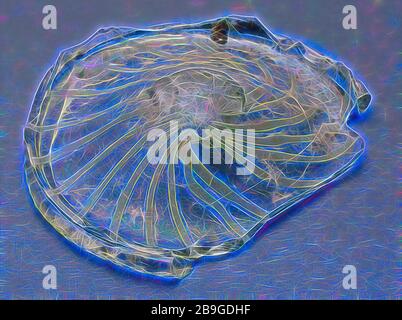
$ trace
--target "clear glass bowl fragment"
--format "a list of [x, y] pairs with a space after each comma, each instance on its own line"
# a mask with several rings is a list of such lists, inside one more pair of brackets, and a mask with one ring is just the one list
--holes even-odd
[[[364, 140], [346, 123], [352, 112], [362, 113], [368, 108], [371, 98], [365, 87], [344, 64], [324, 56], [300, 42], [273, 34], [255, 17], [230, 16], [193, 24], [170, 24], [141, 29], [112, 27], [101, 29], [81, 44], [61, 52], [57, 60], [44, 77], [37, 91], [24, 132], [26, 151], [25, 171], [30, 194], [41, 214], [63, 236], [85, 250], [101, 258], [128, 269], [165, 278], [182, 278], [189, 274], [195, 262], [201, 257], [223, 255], [241, 248], [265, 224], [348, 171], [364, 151]], [[154, 142], [146, 137], [155, 128], [169, 132], [173, 122], [179, 131], [190, 128], [201, 134], [202, 129], [255, 130], [253, 168], [250, 174], [239, 176], [237, 164], [181, 163], [149, 163], [147, 155]], [[169, 139], [165, 157], [172, 157], [186, 143]], [[210, 148], [231, 153], [237, 159], [243, 155], [228, 142]]]

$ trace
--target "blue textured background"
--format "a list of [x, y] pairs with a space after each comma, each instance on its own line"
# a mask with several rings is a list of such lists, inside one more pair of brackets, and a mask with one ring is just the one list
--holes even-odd
[[[311, 1], [210, 1], [204, 0], [172, 1], [50, 1], [58, 9], [58, 30], [42, 30], [42, 9], [49, 1], [1, 1], [0, 5], [0, 262], [0, 297], [4, 299], [30, 298], [49, 299], [94, 299], [123, 298], [146, 299], [185, 299], [190, 298], [221, 299], [274, 299], [278, 298], [331, 299], [400, 298], [401, 280], [400, 247], [401, 213], [398, 207], [399, 188], [398, 180], [400, 161], [397, 144], [400, 140], [401, 74], [401, 1]], [[373, 108], [367, 116], [353, 125], [365, 136], [368, 143], [368, 151], [365, 159], [353, 173], [285, 215], [278, 221], [264, 230], [250, 246], [230, 258], [199, 264], [191, 275], [179, 283], [168, 283], [116, 270], [100, 261], [83, 254], [63, 240], [41, 217], [33, 207], [24, 184], [22, 163], [23, 159], [22, 131], [35, 90], [48, 67], [54, 62], [59, 51], [82, 41], [102, 26], [121, 25], [139, 27], [162, 22], [179, 21], [189, 22], [224, 15], [230, 13], [256, 15], [271, 29], [315, 43], [352, 68], [367, 85], [374, 96]], [[342, 26], [342, 7], [347, 4], [355, 4], [358, 15], [358, 30], [344, 30]], [[346, 291], [342, 287], [342, 267], [348, 264], [356, 265], [358, 275], [358, 289]], [[58, 273], [58, 290], [42, 289], [42, 267], [49, 264], [56, 266]]]

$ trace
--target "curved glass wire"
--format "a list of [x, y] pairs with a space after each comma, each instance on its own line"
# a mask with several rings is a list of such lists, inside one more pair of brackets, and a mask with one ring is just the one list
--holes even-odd
[[[36, 206], [49, 223], [62, 235], [85, 250], [113, 263], [137, 271], [163, 277], [182, 278], [190, 272], [195, 261], [201, 257], [227, 254], [242, 247], [264, 224], [340, 176], [354, 164], [364, 150], [364, 140], [346, 124], [351, 111], [364, 112], [370, 103], [370, 94], [347, 67], [290, 38], [273, 34], [255, 18], [230, 16], [194, 24], [173, 24], [156, 26], [148, 29], [114, 28], [102, 29], [82, 43], [61, 53], [53, 67], [47, 72], [38, 90], [25, 128], [26, 162], [25, 169], [30, 193]], [[173, 122], [178, 130], [193, 129], [201, 136], [202, 129], [210, 129], [211, 135], [225, 129], [235, 132], [233, 137], [218, 145], [211, 144], [211, 150], [219, 149], [246, 163], [251, 160], [242, 152], [243, 142], [236, 141], [236, 135], [250, 129], [255, 131], [252, 161], [254, 165], [252, 173], [239, 176], [237, 163], [219, 164], [191, 161], [187, 164], [166, 162], [149, 163], [147, 153], [154, 143], [147, 138], [151, 130], [158, 129], [169, 133]], [[173, 136], [168, 141], [168, 146], [160, 159], [174, 158], [189, 142], [180, 142]], [[201, 157], [191, 146], [188, 150], [194, 158]]]

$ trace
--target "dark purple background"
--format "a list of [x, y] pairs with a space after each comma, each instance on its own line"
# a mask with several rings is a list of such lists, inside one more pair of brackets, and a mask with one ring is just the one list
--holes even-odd
[[[95, 298], [174, 299], [201, 298], [246, 299], [306, 298], [338, 299], [398, 298], [401, 289], [400, 246], [401, 214], [396, 200], [400, 193], [397, 179], [399, 162], [397, 144], [400, 137], [401, 117], [400, 45], [401, 41], [401, 1], [382, 0], [372, 1], [292, 1], [288, 0], [268, 1], [209, 1], [205, 0], [175, 1], [2, 1], [0, 5], [0, 204], [1, 217], [0, 240], [0, 298], [81, 299]], [[256, 15], [272, 30], [295, 36], [319, 45], [352, 68], [367, 85], [374, 96], [373, 109], [366, 117], [353, 126], [365, 136], [368, 143], [367, 155], [361, 166], [346, 178], [286, 215], [260, 235], [256, 241], [240, 253], [228, 259], [199, 264], [191, 275], [179, 283], [167, 283], [117, 271], [101, 262], [80, 253], [69, 245], [40, 217], [31, 204], [23, 178], [23, 155], [22, 132], [34, 93], [43, 75], [61, 49], [77, 44], [103, 26], [121, 25], [139, 27], [165, 22], [177, 21], [190, 22], [224, 15], [231, 13]], [[47, 4], [54, 4], [58, 11], [58, 30], [42, 30], [42, 7]], [[346, 291], [342, 286], [342, 267], [348, 264], [356, 265], [358, 275], [358, 289]], [[357, 7], [358, 30], [344, 30], [342, 26], [342, 7], [351, 3]], [[48, 264], [56, 266], [58, 273], [58, 290], [42, 289], [42, 267]]]

